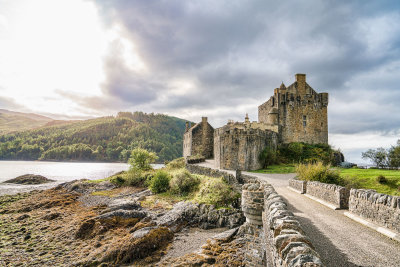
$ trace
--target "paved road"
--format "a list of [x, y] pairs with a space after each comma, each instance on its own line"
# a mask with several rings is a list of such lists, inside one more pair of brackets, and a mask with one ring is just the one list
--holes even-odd
[[346, 217], [343, 210], [333, 210], [319, 203], [293, 191], [287, 188], [288, 183], [288, 179], [293, 178], [295, 174], [263, 174], [249, 173], [248, 174], [255, 175], [273, 185], [278, 194], [285, 198], [291, 211], [297, 216], [305, 232], [311, 240], [326, 266], [400, 266], [400, 244], [375, 231], [360, 224]]

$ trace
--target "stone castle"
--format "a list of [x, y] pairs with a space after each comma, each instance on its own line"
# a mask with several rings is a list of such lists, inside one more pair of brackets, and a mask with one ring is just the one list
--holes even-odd
[[201, 122], [190, 127], [189, 123], [186, 124], [186, 130], [184, 134], [183, 149], [183, 157], [201, 155], [208, 159], [214, 158], [215, 166], [222, 169], [259, 170], [262, 166], [258, 159], [261, 151], [268, 147], [275, 150], [280, 143], [302, 142], [313, 144], [321, 143], [328, 144], [328, 124], [327, 117], [328, 93], [318, 93], [306, 83], [306, 74], [296, 74], [294, 83], [287, 87], [282, 83], [280, 87], [274, 90], [274, 95], [267, 101], [258, 107], [258, 121], [251, 122], [246, 113], [245, 122], [231, 122], [215, 130], [208, 122], [205, 116]]

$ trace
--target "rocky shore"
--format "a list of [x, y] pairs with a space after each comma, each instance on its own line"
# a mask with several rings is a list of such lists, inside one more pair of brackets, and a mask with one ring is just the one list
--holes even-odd
[[152, 193], [144, 188], [130, 187], [117, 187], [109, 182], [94, 183], [81, 180], [62, 184], [52, 189], [12, 195], [0, 196], [0, 266], [7, 266], [139, 266], [199, 266], [211, 264], [220, 265], [243, 266], [244, 245], [245, 241], [238, 230], [239, 226], [245, 221], [240, 209], [217, 209], [213, 206], [188, 202], [172, 202], [166, 205], [153, 198]]

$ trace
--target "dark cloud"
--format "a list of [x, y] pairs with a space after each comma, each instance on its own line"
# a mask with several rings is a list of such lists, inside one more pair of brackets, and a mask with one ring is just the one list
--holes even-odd
[[[103, 85], [103, 92], [108, 99], [112, 99], [113, 104], [108, 104], [100, 98], [85, 99], [86, 106], [96, 109], [106, 106], [111, 109], [120, 107], [170, 113], [193, 120], [204, 114], [219, 126], [228, 119], [243, 119], [241, 112], [249, 112], [255, 120], [257, 105], [267, 100], [282, 80], [287, 86], [293, 82], [295, 73], [306, 73], [309, 84], [319, 92], [325, 91], [330, 93], [329, 120], [331, 134], [351, 134], [370, 131], [391, 132], [400, 128], [400, 106], [396, 104], [400, 100], [398, 78], [400, 74], [400, 7], [398, 1], [317, 1], [184, 1], [142, 1], [123, 0], [119, 1], [95, 1], [106, 26], [123, 25], [124, 36], [134, 44], [135, 50], [147, 67], [148, 72], [143, 74], [126, 66], [125, 57], [115, 46], [105, 60], [106, 80]], [[180, 90], [175, 81], [187, 81], [193, 85], [186, 89]], [[255, 103], [250, 111], [249, 103]]]

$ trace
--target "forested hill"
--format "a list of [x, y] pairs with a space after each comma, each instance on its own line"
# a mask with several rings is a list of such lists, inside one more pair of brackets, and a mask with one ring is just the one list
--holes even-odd
[[185, 126], [185, 120], [160, 114], [148, 114], [140, 112], [121, 112], [115, 117], [107, 117], [75, 122], [64, 125], [56, 125], [32, 130], [0, 135], [0, 160], [52, 160], [117, 161], [127, 161], [130, 151], [137, 146], [157, 153], [160, 162], [182, 156], [182, 143]]

